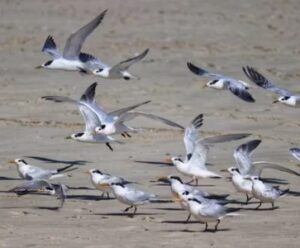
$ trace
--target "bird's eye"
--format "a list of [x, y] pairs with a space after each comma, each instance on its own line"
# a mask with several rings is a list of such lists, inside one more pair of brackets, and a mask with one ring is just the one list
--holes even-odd
[[218, 81], [219, 80], [214, 80], [208, 83], [211, 85], [213, 85], [217, 83]]
[[105, 129], [106, 125], [104, 124], [100, 126], [101, 129]]
[[101, 69], [96, 70], [96, 73], [99, 73], [103, 71], [103, 69], [99, 68]]
[[52, 60], [48, 61], [44, 64], [44, 66], [48, 66], [54, 61]]
[[84, 134], [82, 133], [78, 133], [74, 135], [76, 136], [74, 137], [80, 137]]

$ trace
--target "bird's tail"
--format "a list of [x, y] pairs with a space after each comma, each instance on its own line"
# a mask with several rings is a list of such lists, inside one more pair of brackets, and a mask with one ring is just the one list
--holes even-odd
[[282, 190], [280, 193], [280, 195], [281, 197], [286, 196], [289, 192], [291, 190], [287, 189], [286, 190]]
[[[57, 173], [60, 173], [64, 171], [71, 171], [66, 169], [68, 169], [74, 166], [74, 164], [70, 164], [70, 165], [60, 168], [57, 169]], [[72, 170], [76, 169], [77, 168], [73, 168]]]

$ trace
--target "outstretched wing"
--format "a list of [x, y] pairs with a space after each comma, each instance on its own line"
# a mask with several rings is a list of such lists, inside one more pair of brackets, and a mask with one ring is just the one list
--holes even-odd
[[249, 175], [258, 176], [260, 177], [264, 169], [271, 169], [278, 170], [282, 172], [285, 172], [294, 175], [299, 176], [299, 173], [295, 171], [278, 164], [272, 162], [262, 161], [257, 161], [252, 163], [252, 166], [249, 172], [248, 173]]
[[184, 127], [172, 121], [162, 117], [155, 115], [142, 112], [133, 111], [131, 112], [127, 112], [123, 114], [117, 119], [116, 123], [119, 123], [132, 120], [133, 119], [140, 116], [154, 120], [159, 121], [165, 124], [170, 126], [175, 127], [182, 129], [184, 129]]
[[233, 134], [219, 135], [202, 139], [202, 143], [207, 145], [216, 143], [220, 143], [232, 141], [242, 139], [247, 137], [251, 135], [252, 134], [246, 133], [236, 133], [238, 134]]
[[189, 62], [187, 63], [187, 67], [188, 67], [190, 71], [199, 76], [208, 77], [208, 78], [223, 79], [227, 79], [232, 80], [232, 79], [221, 74], [219, 74], [213, 73], [196, 66], [193, 64]]
[[198, 139], [198, 129], [202, 126], [203, 122], [203, 114], [199, 114], [199, 115], [195, 117], [192, 121], [185, 129], [184, 140], [185, 147], [186, 149], [187, 159], [188, 161], [191, 157], [194, 150], [195, 144]]
[[298, 148], [292, 148], [289, 150], [294, 157], [299, 161], [300, 161], [300, 149]]
[[254, 140], [250, 141], [241, 145], [235, 150], [233, 155], [236, 162], [236, 166], [237, 166], [239, 170], [241, 175], [248, 175], [252, 167], [252, 162], [250, 158], [250, 157], [253, 152], [261, 142], [261, 140]]
[[193, 152], [190, 159], [190, 163], [194, 164], [203, 169], [207, 169], [206, 166], [207, 156], [209, 148], [207, 145], [203, 144], [201, 140], [198, 140], [195, 144]]
[[245, 87], [245, 86], [238, 82], [234, 81], [229, 81], [229, 85], [228, 88], [230, 91], [231, 92], [238, 97], [247, 102], [255, 102], [255, 100]]
[[150, 49], [146, 49], [144, 52], [136, 56], [123, 61], [115, 65], [111, 68], [111, 73], [114, 74], [115, 72], [117, 73], [121, 71], [125, 71], [133, 64], [143, 59], [147, 54], [149, 50]]
[[51, 56], [52, 58], [56, 59], [61, 57], [61, 55], [58, 49], [52, 36], [49, 35], [46, 40], [42, 49], [42, 52], [44, 52]]
[[51, 184], [44, 180], [29, 180], [31, 181], [26, 181], [26, 182], [19, 185], [8, 191], [13, 192], [14, 192], [21, 195], [33, 192], [37, 192], [39, 190], [46, 188], [53, 188], [53, 186]]
[[246, 76], [253, 82], [258, 86], [260, 87], [271, 91], [282, 96], [291, 96], [294, 94], [292, 93], [286, 89], [279, 87], [274, 84], [266, 78], [255, 69], [251, 67], [247, 66], [242, 68]]
[[105, 15], [107, 11], [108, 10], [105, 10], [90, 22], [84, 26], [74, 33], [71, 34], [67, 40], [63, 51], [63, 57], [69, 59], [77, 59], [80, 53], [82, 46], [82, 45], [85, 40], [101, 22]]
[[117, 117], [123, 114], [140, 106], [150, 103], [151, 102], [150, 100], [148, 101], [143, 102], [133, 105], [123, 108], [113, 111], [107, 114], [112, 117], [118, 116]]

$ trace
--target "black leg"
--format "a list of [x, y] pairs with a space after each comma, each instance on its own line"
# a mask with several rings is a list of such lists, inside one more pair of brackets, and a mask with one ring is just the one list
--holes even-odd
[[208, 229], [208, 223], [206, 221], [205, 226], [204, 232], [206, 232]]
[[124, 137], [126, 137], [125, 133], [121, 133], [122, 137], [126, 138]]
[[126, 137], [131, 138], [132, 136], [127, 132], [123, 132], [128, 136]]
[[216, 232], [219, 224], [220, 222], [220, 220], [218, 218], [216, 225], [215, 226], [215, 230], [214, 231]]
[[108, 196], [105, 198], [110, 199], [110, 197], [109, 192], [106, 192], [106, 196]]
[[135, 205], [134, 208], [133, 216], [136, 214], [137, 208]]
[[108, 143], [105, 143], [108, 148], [112, 151], [113, 151], [113, 149], [110, 144], [111, 143], [106, 142]]
[[272, 207], [274, 210], [275, 207], [274, 202], [272, 202]]
[[256, 210], [259, 209], [262, 204], [262, 202], [260, 202], [258, 206], [255, 208]]
[[196, 178], [195, 181], [195, 185], [198, 186], [198, 178]]
[[248, 203], [252, 198], [253, 197], [249, 197], [247, 193], [246, 195], [247, 199], [246, 200], [246, 204], [248, 204]]
[[190, 212], [186, 220], [186, 225], [188, 223], [191, 217], [191, 216]]

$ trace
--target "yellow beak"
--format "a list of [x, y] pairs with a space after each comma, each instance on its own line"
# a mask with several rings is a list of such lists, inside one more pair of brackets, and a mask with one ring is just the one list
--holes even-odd
[[13, 160], [9, 160], [8, 163], [13, 164], [15, 164], [15, 161]]
[[36, 66], [35, 69], [39, 69], [44, 68], [40, 65], [38, 66]]
[[89, 174], [91, 173], [87, 170], [82, 173]]
[[157, 179], [159, 180], [168, 180], [168, 177], [164, 176], [162, 176]]
[[179, 198], [180, 197], [177, 197], [173, 198], [173, 201], [176, 202], [183, 202], [183, 199]]
[[206, 83], [203, 87], [202, 85], [202, 88], [206, 88], [207, 87]]
[[167, 157], [163, 160], [168, 163], [172, 163], [171, 157]]
[[110, 187], [110, 184], [106, 183], [101, 183], [103, 184], [99, 184], [100, 186], [109, 187]]
[[71, 139], [71, 136], [66, 136], [65, 138], [66, 140]]

